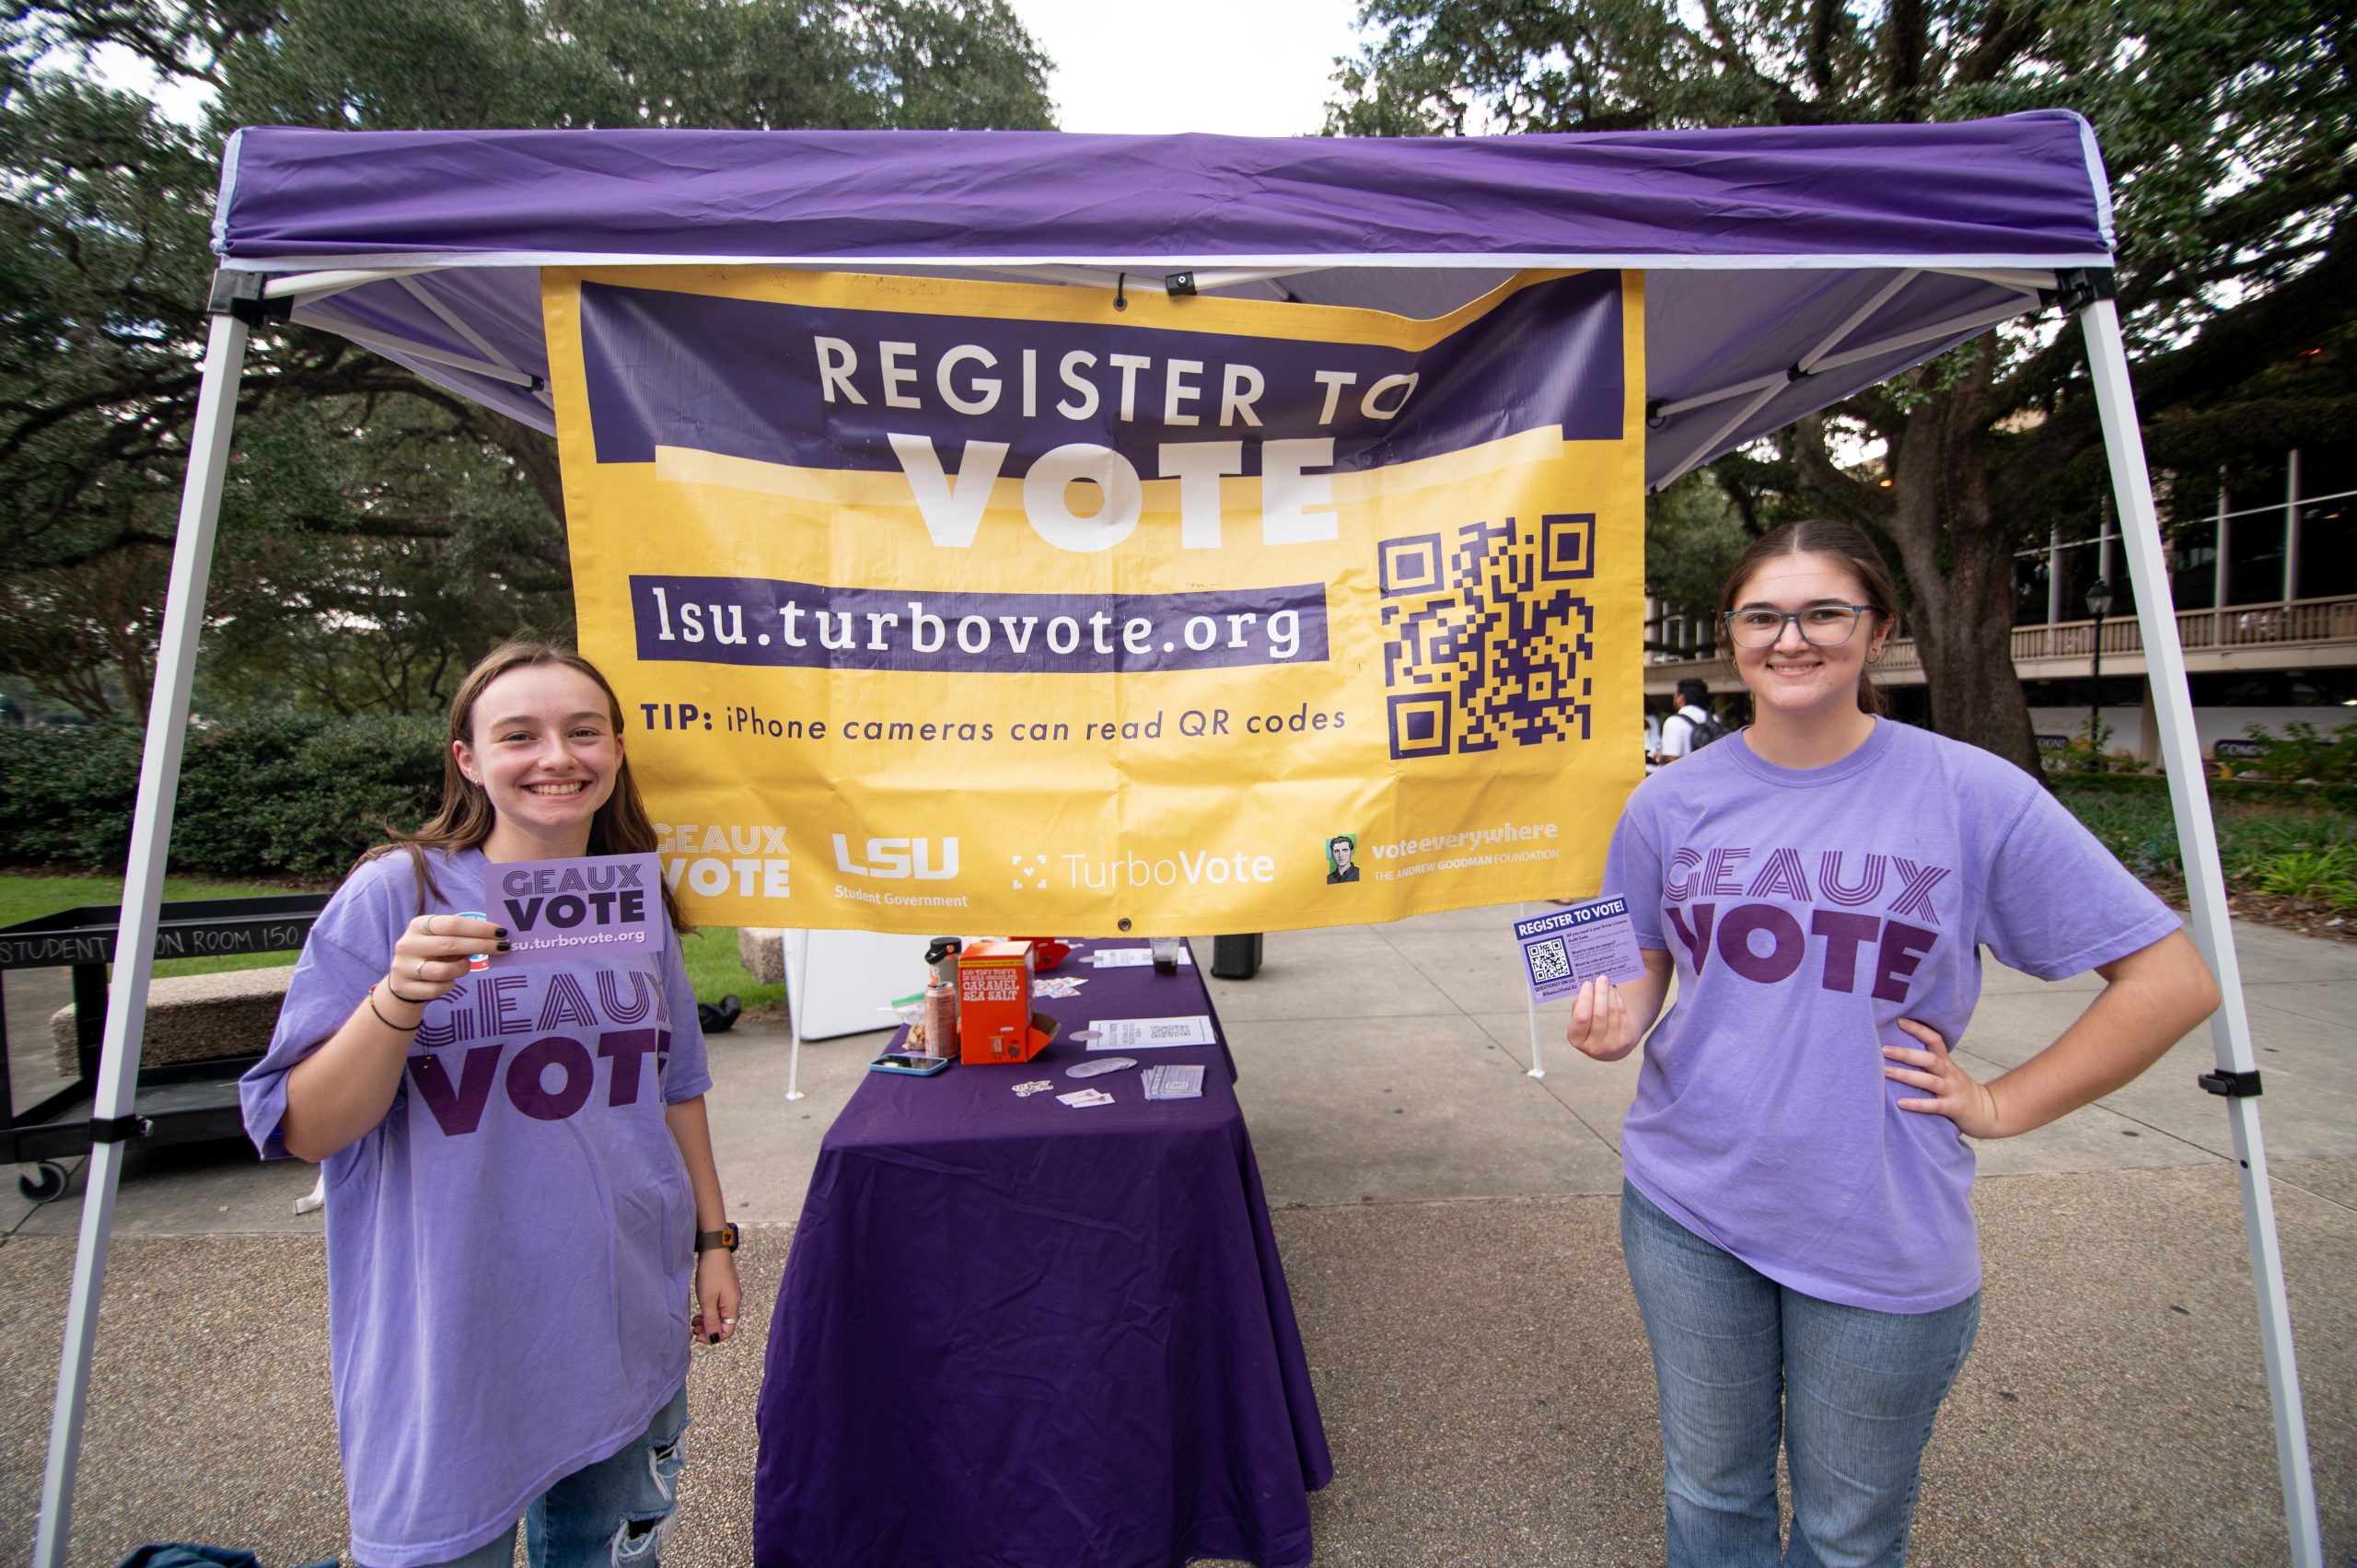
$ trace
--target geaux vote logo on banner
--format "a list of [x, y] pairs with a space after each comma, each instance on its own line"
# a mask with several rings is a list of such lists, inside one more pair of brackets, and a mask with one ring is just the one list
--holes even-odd
[[672, 268], [543, 273], [582, 641], [624, 694], [632, 754], [659, 828], [662, 871], [695, 916], [723, 923], [891, 930], [1242, 931], [1371, 921], [1592, 889], [1612, 819], [1641, 771], [1643, 279], [1620, 273], [1525, 273], [1433, 321], [1270, 298], [1238, 299], [780, 270]]

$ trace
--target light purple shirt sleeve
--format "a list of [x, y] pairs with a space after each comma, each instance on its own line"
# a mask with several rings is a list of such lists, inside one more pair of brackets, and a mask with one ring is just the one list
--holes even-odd
[[1645, 950], [1666, 950], [1667, 943], [1660, 925], [1663, 875], [1660, 853], [1650, 838], [1651, 815], [1633, 796], [1616, 826], [1608, 849], [1601, 890], [1603, 896], [1623, 898], [1638, 947]]
[[664, 1092], [666, 1103], [677, 1103], [706, 1093], [713, 1085], [694, 993], [686, 973], [680, 946], [684, 938], [675, 930], [668, 934], [666, 954], [668, 1007], [670, 1019], [671, 1043]]
[[279, 1133], [285, 1109], [287, 1074], [338, 1031], [384, 975], [393, 943], [408, 916], [392, 913], [398, 900], [414, 905], [414, 881], [405, 856], [385, 856], [362, 866], [341, 888], [306, 938], [266, 1054], [240, 1081], [241, 1114], [247, 1132], [262, 1159], [290, 1158]]
[[2050, 794], [2034, 789], [1992, 860], [1978, 939], [2007, 965], [2049, 981], [2082, 973], [2148, 947], [2182, 926], [2180, 918], [2146, 888]]

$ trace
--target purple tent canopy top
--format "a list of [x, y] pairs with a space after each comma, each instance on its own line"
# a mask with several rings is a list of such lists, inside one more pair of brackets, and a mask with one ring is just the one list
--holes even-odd
[[225, 266], [279, 274], [271, 290], [296, 296], [296, 320], [345, 335], [452, 389], [549, 430], [537, 270], [543, 265], [724, 262], [1019, 277], [1110, 289], [1122, 273], [1136, 288], [1187, 271], [1203, 291], [1438, 316], [1524, 267], [1634, 267], [1647, 272], [1648, 479], [1656, 484], [2039, 305], [2059, 271], [2111, 266], [2110, 210], [2099, 157], [2085, 122], [2062, 110], [1970, 122], [1411, 140], [1105, 136], [1036, 133], [576, 131], [349, 133], [268, 127], [239, 132], [227, 148], [215, 238]]

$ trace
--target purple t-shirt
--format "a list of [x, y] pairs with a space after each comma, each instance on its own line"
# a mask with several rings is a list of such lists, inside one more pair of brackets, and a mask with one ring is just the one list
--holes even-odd
[[2047, 980], [2079, 973], [2147, 947], [2180, 922], [2031, 777], [1986, 751], [1885, 719], [1855, 752], [1827, 768], [1791, 771], [1764, 761], [1739, 733], [1649, 777], [1633, 794], [1612, 840], [1603, 890], [1627, 898], [1641, 947], [1667, 949], [1677, 964], [1678, 998], [1645, 1043], [1636, 1098], [1624, 1122], [1622, 1150], [1627, 1179], [1675, 1219], [1780, 1283], [1835, 1303], [1893, 1312], [1932, 1312], [1972, 1295], [1981, 1276], [1969, 1194], [1973, 1149], [1945, 1117], [1896, 1108], [1922, 1091], [1883, 1077], [1882, 1045], [1919, 1045], [1896, 1025], [1907, 1016], [1963, 1045], [1980, 986], [1980, 945], [2004, 963]]
[[[324, 1161], [333, 1388], [356, 1560], [371, 1568], [412, 1568], [455, 1559], [493, 1539], [557, 1479], [617, 1452], [673, 1397], [687, 1375], [695, 1207], [682, 1156], [664, 1118], [665, 1105], [703, 1094], [711, 1083], [693, 1001], [674, 940], [657, 958], [489, 968], [427, 1006], [389, 1111], [377, 1127]], [[241, 1083], [245, 1125], [264, 1157], [281, 1157], [286, 1074], [343, 1025], [388, 968], [394, 941], [420, 908], [411, 856], [397, 851], [355, 871], [321, 915], [304, 947], [268, 1053]], [[433, 856], [440, 897], [427, 897], [428, 913], [480, 907], [486, 861], [474, 851]]]

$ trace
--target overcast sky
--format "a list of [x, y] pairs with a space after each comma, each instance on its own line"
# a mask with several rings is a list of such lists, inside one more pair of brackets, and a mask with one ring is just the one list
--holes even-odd
[[1275, 136], [1316, 134], [1322, 126], [1335, 57], [1354, 52], [1356, 0], [1163, 0], [1109, 5], [1104, 0], [1013, 0], [1013, 6], [1036, 42], [1055, 64], [1048, 84], [1062, 130], [1097, 133], [1208, 133]]
[[[1113, 5], [1102, 0], [1012, 0], [1036, 43], [1054, 64], [1049, 85], [1062, 130], [1103, 133], [1207, 132], [1244, 135], [1315, 134], [1322, 127], [1335, 57], [1354, 53], [1356, 0], [1165, 0]], [[125, 52], [108, 46], [96, 61], [100, 79], [134, 90], [153, 90], [154, 73]], [[190, 122], [201, 112], [202, 95], [182, 87], [157, 96], [168, 114]]]

